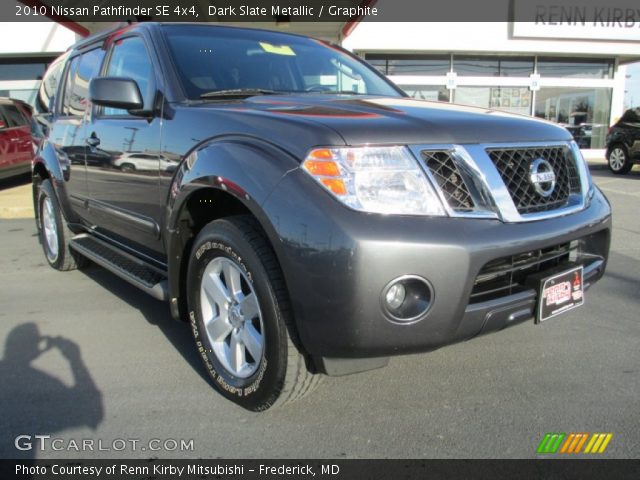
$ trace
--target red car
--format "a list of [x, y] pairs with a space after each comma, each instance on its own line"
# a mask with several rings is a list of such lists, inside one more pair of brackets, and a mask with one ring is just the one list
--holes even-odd
[[21, 101], [4, 98], [0, 98], [0, 179], [6, 178], [29, 172], [31, 167], [31, 161], [42, 137], [39, 127], [33, 118], [31, 107], [27, 104]]

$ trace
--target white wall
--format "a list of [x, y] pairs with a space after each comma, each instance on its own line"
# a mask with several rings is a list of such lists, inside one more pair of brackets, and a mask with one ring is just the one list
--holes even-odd
[[66, 49], [76, 42], [76, 34], [70, 30], [54, 22], [46, 21], [41, 22], [2, 22], [0, 29], [0, 55], [15, 54], [60, 53], [66, 51]]

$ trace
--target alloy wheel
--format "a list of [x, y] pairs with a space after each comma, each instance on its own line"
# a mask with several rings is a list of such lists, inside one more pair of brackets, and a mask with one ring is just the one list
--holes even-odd
[[229, 373], [238, 378], [248, 378], [256, 372], [262, 359], [265, 345], [263, 323], [257, 296], [251, 284], [244, 273], [237, 264], [225, 257], [216, 257], [208, 264], [203, 273], [200, 291], [200, 308], [206, 331], [213, 352], [220, 363]]

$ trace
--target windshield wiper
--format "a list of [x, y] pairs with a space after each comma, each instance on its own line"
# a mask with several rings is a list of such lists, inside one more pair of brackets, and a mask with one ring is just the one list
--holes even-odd
[[243, 88], [241, 89], [232, 89], [216, 90], [204, 93], [200, 95], [200, 98], [232, 97], [241, 98], [260, 95], [271, 95], [281, 93], [283, 93], [273, 90], [257, 88]]

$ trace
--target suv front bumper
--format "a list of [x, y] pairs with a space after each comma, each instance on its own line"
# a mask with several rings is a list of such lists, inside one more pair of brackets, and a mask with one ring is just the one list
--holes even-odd
[[[469, 303], [476, 278], [486, 263], [505, 257], [573, 242], [577, 245], [575, 262], [584, 265], [585, 288], [597, 281], [604, 273], [610, 244], [611, 211], [607, 200], [597, 188], [588, 208], [570, 215], [532, 222], [508, 223], [489, 219], [439, 218], [365, 214], [345, 208], [319, 188], [301, 171], [293, 171], [284, 177], [263, 207], [274, 231], [268, 231], [281, 265], [289, 293], [298, 332], [303, 348], [313, 357], [357, 359], [428, 351], [531, 319], [535, 312], [537, 292], [524, 286], [511, 294]], [[381, 303], [381, 293], [390, 281], [404, 275], [416, 275], [427, 279], [433, 288], [432, 306], [424, 318], [410, 324], [393, 323], [384, 312]]]

